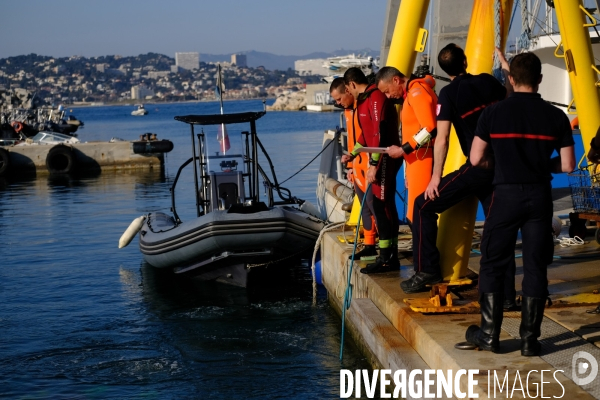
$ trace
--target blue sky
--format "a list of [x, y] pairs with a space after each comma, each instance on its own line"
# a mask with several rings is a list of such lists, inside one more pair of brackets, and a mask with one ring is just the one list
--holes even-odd
[[211, 54], [224, 54], [252, 50], [274, 53], [280, 55], [304, 55], [316, 51], [330, 52], [340, 48], [380, 50], [387, 0], [170, 0], [100, 0], [0, 0], [0, 10], [3, 17], [0, 26], [0, 58], [32, 53], [57, 57], [81, 55], [86, 57], [117, 54], [125, 56], [156, 52], [173, 57], [175, 52], [194, 51]]

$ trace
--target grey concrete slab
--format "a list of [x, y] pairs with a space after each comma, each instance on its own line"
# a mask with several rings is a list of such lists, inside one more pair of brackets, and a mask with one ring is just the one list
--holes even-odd
[[[164, 163], [164, 153], [157, 153], [137, 154], [133, 152], [133, 143], [129, 141], [120, 141], [116, 142], [88, 142], [69, 144], [73, 151], [74, 160], [77, 169], [100, 170], [146, 169], [161, 168]], [[11, 167], [17, 168], [21, 171], [30, 170], [43, 174], [48, 173], [46, 166], [46, 160], [52, 145], [31, 145], [29, 146], [7, 146], [3, 148], [9, 152]]]
[[[373, 303], [412, 347], [431, 369], [478, 369], [480, 381], [475, 389], [481, 399], [488, 397], [487, 376], [495, 372], [503, 377], [508, 373], [512, 382], [519, 370], [519, 376], [525, 376], [532, 370], [528, 388], [533, 390], [542, 378], [537, 371], [546, 370], [556, 373], [556, 380], [545, 385], [544, 396], [563, 396], [563, 390], [571, 396], [578, 398], [592, 398], [588, 393], [576, 385], [571, 379], [559, 372], [551, 365], [539, 357], [520, 357], [520, 342], [505, 332], [501, 334], [502, 348], [501, 353], [497, 354], [481, 351], [462, 351], [454, 348], [454, 344], [464, 340], [465, 331], [468, 326], [479, 322], [479, 315], [459, 315], [455, 314], [425, 315], [412, 311], [402, 300], [407, 297], [399, 287], [399, 282], [412, 274], [412, 266], [402, 259], [403, 267], [400, 271], [373, 275], [360, 274], [357, 267], [352, 271], [353, 298], [369, 298]], [[325, 234], [322, 250], [323, 280], [328, 290], [330, 301], [339, 305], [343, 299], [343, 294], [348, 274], [348, 251], [336, 240], [336, 232]], [[410, 297], [427, 297], [428, 293], [419, 293]], [[516, 392], [513, 397], [520, 398], [524, 397], [520, 392]], [[461, 389], [465, 389], [466, 382], [460, 381]], [[500, 396], [506, 397], [506, 392]]]

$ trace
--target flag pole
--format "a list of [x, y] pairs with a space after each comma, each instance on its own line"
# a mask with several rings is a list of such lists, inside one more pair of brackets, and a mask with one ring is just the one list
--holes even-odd
[[[221, 71], [221, 66], [222, 65], [218, 64], [217, 88], [219, 94], [220, 108], [220, 112], [222, 116], [224, 114], [223, 103], [223, 89]], [[222, 143], [224, 143], [225, 139], [225, 125], [223, 122], [221, 125], [221, 133]], [[226, 153], [226, 149], [224, 145], [221, 145], [221, 149], [223, 150], [223, 155], [227, 154]]]

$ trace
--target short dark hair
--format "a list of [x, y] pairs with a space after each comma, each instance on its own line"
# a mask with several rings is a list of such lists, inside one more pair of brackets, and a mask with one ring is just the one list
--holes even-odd
[[341, 94], [344, 94], [346, 85], [345, 81], [343, 77], [336, 77], [332, 82], [330, 86], [329, 91], [330, 93], [336, 90]]
[[394, 77], [405, 78], [405, 75], [398, 70], [397, 68], [389, 66], [387, 66], [382, 68], [376, 73], [375, 80], [376, 85], [378, 85], [380, 81], [384, 81], [387, 82], [393, 78]]
[[357, 84], [368, 84], [368, 80], [362, 70], [356, 67], [352, 67], [345, 71], [343, 79], [344, 79], [346, 85], [347, 85], [351, 82], [353, 82]]
[[510, 63], [510, 76], [514, 79], [515, 84], [527, 86], [533, 88], [538, 85], [541, 75], [541, 61], [536, 55], [530, 52], [525, 52], [515, 56]]
[[457, 76], [461, 74], [466, 72], [465, 67], [466, 56], [463, 49], [453, 43], [450, 43], [443, 48], [438, 55], [438, 63], [441, 68], [444, 72], [450, 76]]

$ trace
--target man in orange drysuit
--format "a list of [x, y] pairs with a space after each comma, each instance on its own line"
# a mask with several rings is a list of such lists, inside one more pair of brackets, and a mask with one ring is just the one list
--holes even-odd
[[[330, 96], [338, 105], [344, 108], [344, 113], [348, 138], [348, 151], [352, 152], [358, 139], [362, 132], [358, 123], [355, 98], [346, 88], [345, 81], [341, 76], [333, 80], [330, 86]], [[348, 163], [348, 180], [354, 184], [354, 188], [359, 200], [362, 205], [367, 186], [367, 180], [366, 178], [369, 165], [368, 160], [368, 154], [362, 153]], [[355, 254], [355, 259], [359, 259], [362, 257], [377, 255], [376, 246], [376, 235], [377, 233], [374, 218], [369, 207], [363, 207], [361, 217], [363, 227], [364, 241], [363, 249]]]
[[[396, 160], [385, 154], [374, 152], [369, 155], [369, 167], [366, 174], [367, 182], [371, 186], [366, 197], [366, 203], [375, 219], [379, 236], [379, 243], [380, 253], [375, 263], [368, 264], [360, 273], [374, 273], [398, 270], [399, 266], [397, 251], [397, 246], [399, 221], [395, 203], [396, 175], [401, 164], [400, 160]], [[398, 116], [394, 104], [387, 99], [375, 85], [370, 83], [362, 71], [354, 67], [347, 70], [344, 75], [347, 90], [355, 97], [357, 105], [356, 109], [357, 119], [361, 132], [351, 153], [342, 157], [342, 163], [358, 157], [360, 147], [385, 147], [400, 144], [398, 133]]]
[[405, 143], [401, 146], [392, 145], [388, 147], [387, 152], [392, 158], [404, 157], [406, 163], [406, 186], [408, 190], [407, 203], [407, 218], [412, 222], [414, 199], [426, 190], [432, 174], [433, 158], [433, 139], [426, 143], [419, 144], [412, 137], [424, 128], [434, 138], [436, 134], [436, 118], [437, 96], [433, 90], [436, 81], [430, 75], [420, 78], [413, 76], [409, 78], [393, 67], [384, 67], [376, 74], [376, 85], [386, 97], [400, 101], [404, 98], [403, 107], [401, 113], [402, 136]]

